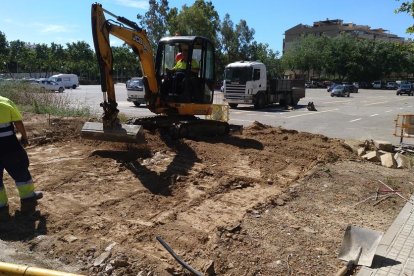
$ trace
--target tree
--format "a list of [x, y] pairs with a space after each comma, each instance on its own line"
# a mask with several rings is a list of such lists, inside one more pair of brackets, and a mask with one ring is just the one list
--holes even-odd
[[251, 56], [251, 60], [253, 60], [260, 61], [266, 65], [267, 69], [269, 75], [273, 77], [280, 76], [283, 74], [283, 69], [282, 69], [280, 60], [277, 58], [278, 54], [278, 52], [274, 52], [273, 50], [269, 49], [269, 44], [257, 43], [255, 40], [250, 47]]
[[115, 73], [117, 78], [127, 78], [142, 75], [141, 68], [140, 69], [138, 58], [132, 50], [131, 50], [129, 46], [125, 45], [120, 47], [112, 47], [113, 61], [113, 65]]
[[81, 76], [84, 74], [89, 74], [89, 72], [94, 70], [93, 68], [93, 64], [96, 64], [96, 58], [94, 61], [94, 53], [91, 48], [90, 45], [83, 41], [81, 41], [74, 43], [66, 43], [67, 48], [66, 53], [67, 51], [67, 59], [65, 67], [68, 72], [71, 72]]
[[7, 41], [6, 37], [4, 33], [0, 31], [0, 68], [2, 68], [2, 71], [6, 72], [7, 70], [7, 58], [9, 51], [9, 45]]
[[157, 0], [149, 0], [149, 9], [144, 16], [138, 14], [137, 17], [140, 21], [142, 26], [147, 32], [148, 38], [155, 53], [155, 50], [159, 40], [167, 34], [168, 28], [168, 23], [169, 11], [168, 0], [160, 0], [160, 3], [157, 2]]
[[236, 33], [238, 41], [239, 47], [239, 55], [240, 59], [245, 60], [251, 60], [250, 46], [254, 39], [255, 30], [248, 27], [246, 20], [242, 19], [236, 26]]
[[219, 16], [212, 3], [210, 2], [204, 2], [204, 0], [196, 0], [192, 6], [184, 5], [181, 11], [176, 14], [175, 10], [171, 13], [169, 18], [169, 22], [173, 28], [169, 29], [171, 33], [178, 33], [182, 35], [192, 35], [203, 36], [209, 38], [216, 46], [217, 49], [219, 46], [218, 33], [220, 29], [220, 23]]
[[[394, 11], [397, 13], [407, 13], [414, 17], [414, 1], [406, 1], [400, 4], [402, 5], [397, 9]], [[407, 28], [407, 33], [414, 33], [414, 25], [411, 26]], [[398, 1], [400, 0], [396, 0]]]

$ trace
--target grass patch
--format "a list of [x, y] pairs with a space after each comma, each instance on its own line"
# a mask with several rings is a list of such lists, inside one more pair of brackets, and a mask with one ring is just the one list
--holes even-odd
[[22, 111], [40, 114], [49, 114], [58, 116], [79, 117], [88, 117], [91, 115], [91, 111], [89, 107], [76, 105], [72, 103], [68, 95], [63, 93], [58, 93], [46, 91], [29, 83], [16, 81], [0, 81], [0, 95], [11, 99]]

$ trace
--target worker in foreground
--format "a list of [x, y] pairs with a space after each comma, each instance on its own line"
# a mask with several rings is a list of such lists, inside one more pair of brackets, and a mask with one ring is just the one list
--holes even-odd
[[[22, 116], [14, 103], [10, 99], [0, 96], [0, 221], [10, 219], [9, 210], [8, 199], [3, 182], [3, 174], [5, 169], [12, 178], [13, 178], [17, 187], [19, 193], [21, 205], [20, 211], [24, 214], [30, 214], [34, 213], [37, 204], [37, 200], [41, 199], [43, 196], [42, 192], [35, 192], [31, 175], [29, 171], [29, 161], [27, 153], [23, 146], [28, 146], [27, 134], [22, 120]], [[20, 143], [16, 135], [16, 130], [22, 135]]]

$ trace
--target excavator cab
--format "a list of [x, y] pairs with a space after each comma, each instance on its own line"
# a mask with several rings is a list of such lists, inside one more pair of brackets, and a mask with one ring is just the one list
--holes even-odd
[[178, 104], [184, 105], [189, 104], [196, 104], [203, 107], [188, 112], [188, 114], [183, 110], [179, 111], [180, 115], [194, 115], [197, 113], [202, 113], [196, 115], [204, 115], [208, 113], [213, 100], [215, 73], [215, 63], [214, 48], [210, 40], [204, 37], [190, 36], [175, 36], [161, 39], [158, 44], [155, 68], [157, 80], [159, 84], [161, 101], [165, 103], [173, 108]]

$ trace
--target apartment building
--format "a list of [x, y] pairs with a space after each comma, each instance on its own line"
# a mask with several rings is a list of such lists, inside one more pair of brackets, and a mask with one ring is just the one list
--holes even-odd
[[390, 32], [381, 28], [373, 29], [369, 26], [363, 25], [359, 25], [352, 23], [343, 23], [343, 20], [337, 19], [332, 20], [326, 19], [328, 20], [314, 22], [312, 26], [301, 24], [299, 24], [285, 31], [285, 37], [283, 41], [283, 53], [291, 48], [297, 40], [299, 40], [302, 35], [312, 34], [318, 36], [325, 35], [329, 37], [334, 37], [338, 36], [343, 33], [362, 38], [369, 39], [388, 41], [401, 42], [405, 42], [404, 38], [398, 36], [394, 34], [388, 33]]

